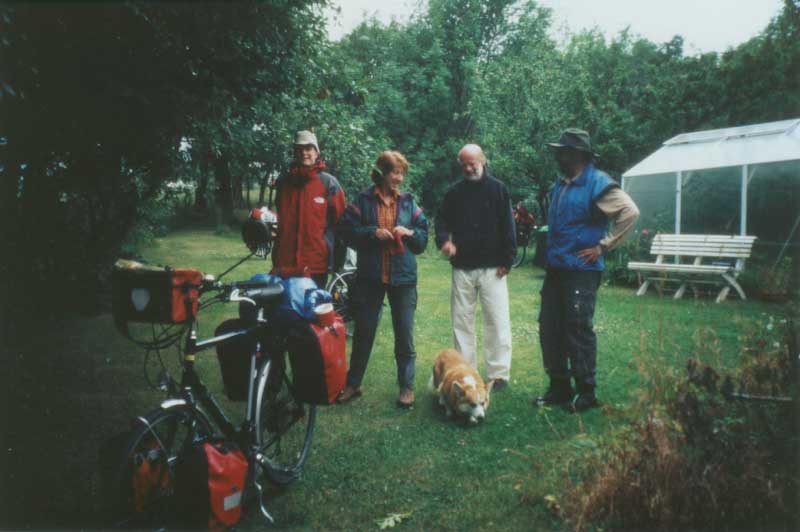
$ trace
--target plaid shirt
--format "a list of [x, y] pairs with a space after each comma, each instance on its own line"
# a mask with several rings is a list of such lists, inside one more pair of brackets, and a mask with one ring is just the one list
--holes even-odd
[[[378, 218], [378, 227], [390, 231], [395, 227], [397, 214], [396, 203], [399, 196], [399, 192], [395, 190], [391, 191], [390, 195], [386, 196], [382, 193], [380, 187], [375, 187], [375, 194], [378, 199], [378, 210], [377, 214]], [[390, 283], [390, 267], [391, 247], [394, 241], [382, 241], [382, 268], [381, 277], [384, 284]]]

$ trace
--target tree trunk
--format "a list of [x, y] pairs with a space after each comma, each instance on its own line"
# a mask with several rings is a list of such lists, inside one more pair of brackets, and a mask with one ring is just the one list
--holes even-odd
[[236, 208], [244, 208], [243, 192], [242, 181], [240, 174], [238, 172], [230, 176], [231, 183], [232, 205]]
[[217, 183], [216, 200], [217, 209], [219, 210], [220, 218], [219, 222], [225, 224], [230, 223], [233, 219], [233, 213], [234, 207], [232, 191], [232, 180], [227, 155], [223, 153], [214, 159], [215, 171], [215, 175]]

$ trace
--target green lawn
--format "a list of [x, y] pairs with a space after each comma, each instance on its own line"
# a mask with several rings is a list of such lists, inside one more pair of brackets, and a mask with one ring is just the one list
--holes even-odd
[[[639, 386], [637, 359], [664, 366], [680, 366], [695, 349], [695, 333], [710, 327], [718, 337], [718, 364], [734, 364], [744, 321], [763, 320], [780, 312], [779, 306], [750, 302], [674, 301], [653, 295], [637, 298], [631, 289], [603, 287], [598, 298], [596, 325], [598, 336], [598, 395], [605, 406], [577, 417], [558, 410], [537, 410], [530, 405], [531, 398], [546, 387], [538, 342], [537, 319], [542, 271], [527, 263], [510, 275], [513, 341], [512, 388], [494, 394], [485, 424], [469, 429], [445, 420], [435, 408], [427, 385], [431, 364], [438, 350], [453, 343], [449, 322], [449, 264], [430, 250], [420, 258], [419, 302], [416, 327], [417, 363], [417, 405], [410, 411], [397, 410], [391, 324], [385, 312], [364, 384], [364, 396], [347, 405], [320, 408], [312, 451], [301, 480], [285, 490], [274, 494], [268, 505], [276, 520], [275, 529], [378, 529], [376, 521], [394, 513], [411, 514], [399, 527], [412, 530], [489, 529], [520, 530], [560, 529], [561, 523], [548, 510], [543, 496], [558, 495], [572, 464], [598, 439], [626, 421], [624, 408]], [[96, 474], [98, 448], [103, 441], [156, 404], [161, 395], [148, 389], [142, 372], [143, 353], [116, 332], [110, 314], [49, 325], [39, 337], [7, 354], [3, 385], [7, 389], [10, 421], [6, 439], [8, 480], [3, 498], [15, 527], [69, 527], [93, 522], [100, 494]], [[208, 230], [186, 230], [158, 240], [143, 253], [148, 261], [218, 273], [246, 253], [236, 232], [220, 235]], [[210, 353], [199, 360], [199, 370], [212, 390], [222, 395], [216, 357]], [[208, 335], [223, 318], [236, 316], [235, 304], [211, 308], [201, 323], [201, 334]], [[250, 260], [227, 278], [240, 279], [269, 268], [268, 262]], [[262, 529], [262, 523], [253, 511], [238, 528], [244, 530]], [[165, 354], [171, 368], [177, 374], [176, 353]], [[241, 405], [224, 402], [225, 406], [241, 412]]]

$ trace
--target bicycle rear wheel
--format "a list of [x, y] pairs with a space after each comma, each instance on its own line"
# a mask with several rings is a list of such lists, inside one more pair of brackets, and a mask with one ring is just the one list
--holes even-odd
[[109, 509], [112, 526], [116, 528], [158, 529], [175, 523], [175, 513], [171, 503], [175, 484], [174, 471], [181, 453], [195, 442], [213, 435], [211, 425], [203, 413], [189, 406], [177, 406], [167, 409], [158, 409], [145, 416], [138, 418], [126, 445], [108, 495], [110, 499]]
[[255, 397], [256, 427], [256, 443], [262, 458], [261, 463], [268, 478], [273, 482], [280, 485], [289, 484], [298, 478], [308, 457], [313, 435], [316, 411], [316, 405], [305, 403], [296, 397], [292, 384], [291, 367], [281, 355], [263, 364], [259, 372], [257, 393]]
[[515, 258], [512, 264], [512, 268], [519, 267], [523, 262], [526, 256], [527, 246], [519, 246], [517, 249], [517, 253]]

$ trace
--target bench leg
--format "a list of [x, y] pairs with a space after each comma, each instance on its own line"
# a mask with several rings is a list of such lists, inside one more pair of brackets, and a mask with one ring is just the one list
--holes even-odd
[[687, 283], [683, 282], [675, 293], [673, 298], [677, 300], [682, 298], [685, 292], [687, 287]]
[[724, 286], [719, 293], [717, 298], [716, 299], [716, 303], [719, 303], [725, 300], [730, 290], [730, 286]]
[[646, 293], [648, 289], [650, 284], [650, 280], [645, 280], [639, 288], [636, 294], [637, 296], [641, 296], [645, 294]]
[[[721, 275], [729, 284], [731, 286], [737, 291], [742, 300], [746, 300], [746, 296], [743, 290], [734, 277], [729, 274], [725, 273]], [[730, 287], [725, 287], [728, 288]]]

